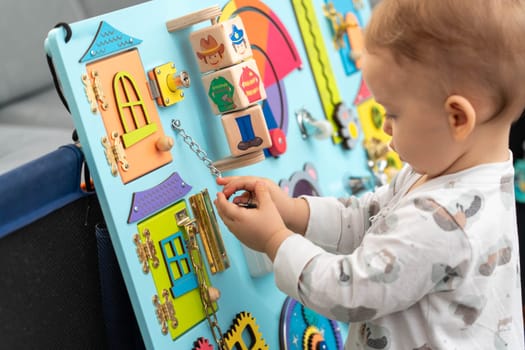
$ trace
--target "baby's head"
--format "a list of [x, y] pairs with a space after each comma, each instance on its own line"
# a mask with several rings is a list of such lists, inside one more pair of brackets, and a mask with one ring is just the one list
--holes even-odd
[[[367, 50], [372, 53], [380, 49], [388, 49], [399, 64], [409, 64], [420, 63], [436, 71], [440, 78], [439, 82], [446, 93], [451, 94], [471, 90], [471, 95], [475, 98], [491, 98], [494, 114], [498, 114], [515, 103], [521, 103], [518, 109], [522, 110], [525, 105], [525, 58], [525, 1], [521, 0], [381, 0], [375, 9], [366, 30], [365, 45]], [[513, 107], [514, 116], [518, 117], [520, 111], [516, 111]]]
[[511, 122], [518, 118], [525, 106], [525, 0], [381, 0], [374, 10], [365, 32], [365, 47], [362, 70], [364, 78], [377, 101], [385, 107], [386, 115], [383, 130], [392, 137], [391, 145], [399, 154], [402, 159], [413, 166], [416, 171], [434, 176], [460, 170], [482, 163], [497, 161], [508, 156], [508, 135]]

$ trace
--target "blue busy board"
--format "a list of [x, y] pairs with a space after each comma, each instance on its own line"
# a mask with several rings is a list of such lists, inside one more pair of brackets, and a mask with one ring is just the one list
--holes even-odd
[[271, 264], [266, 257], [243, 246], [222, 223], [212, 204], [218, 190], [216, 176], [255, 175], [272, 179], [292, 196], [307, 195], [339, 196], [358, 195], [383, 182], [399, 167], [399, 160], [386, 147], [387, 139], [381, 128], [383, 113], [363, 82], [359, 69], [364, 27], [371, 11], [368, 0], [283, 0], [181, 1], [155, 0], [74, 23], [60, 25], [49, 32], [45, 44], [73, 118], [144, 342], [148, 349], [341, 349], [346, 333], [345, 325], [329, 320], [284, 295], [274, 284]]

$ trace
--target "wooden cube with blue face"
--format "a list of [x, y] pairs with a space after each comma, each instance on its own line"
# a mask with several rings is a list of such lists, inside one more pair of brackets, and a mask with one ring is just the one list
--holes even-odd
[[249, 59], [236, 65], [217, 71], [202, 76], [202, 81], [214, 114], [219, 114], [226, 113], [245, 108], [266, 98], [266, 94], [263, 82], [254, 59]]
[[238, 63], [252, 57], [252, 50], [241, 18], [237, 16], [233, 18], [199, 30], [195, 31], [190, 34], [190, 42], [199, 66], [201, 73], [218, 70]]
[[258, 103], [249, 108], [231, 113], [224, 114], [221, 119], [222, 123], [229, 146], [232, 156], [237, 157], [245, 154], [263, 150], [272, 146], [272, 144], [267, 126], [264, 117], [262, 109]]

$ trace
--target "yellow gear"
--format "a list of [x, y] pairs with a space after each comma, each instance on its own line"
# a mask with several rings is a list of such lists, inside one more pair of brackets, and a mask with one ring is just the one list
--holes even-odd
[[[269, 348], [261, 333], [254, 317], [248, 312], [243, 311], [236, 315], [233, 324], [224, 336], [225, 343], [228, 349], [255, 350], [268, 350]], [[242, 336], [243, 334], [249, 334], [252, 338], [250, 342], [253, 346], [249, 348], [245, 343]], [[245, 330], [249, 331], [244, 333]]]

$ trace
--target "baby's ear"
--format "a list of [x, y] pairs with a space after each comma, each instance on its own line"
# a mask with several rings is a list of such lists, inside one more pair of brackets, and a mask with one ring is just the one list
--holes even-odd
[[444, 105], [447, 115], [449, 125], [453, 138], [457, 141], [463, 141], [470, 135], [474, 128], [476, 123], [476, 112], [473, 106], [468, 99], [460, 95], [451, 95], [446, 100]]

